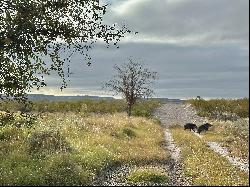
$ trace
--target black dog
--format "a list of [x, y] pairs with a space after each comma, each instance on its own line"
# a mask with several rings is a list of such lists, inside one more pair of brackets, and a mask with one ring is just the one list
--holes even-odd
[[196, 131], [197, 130], [197, 126], [195, 124], [191, 123], [186, 123], [184, 126], [184, 130], [189, 129], [190, 129], [191, 132], [191, 130]]
[[208, 130], [210, 126], [211, 128], [212, 126], [212, 125], [208, 123], [206, 123], [198, 127], [198, 132], [199, 134], [204, 131], [204, 132]]

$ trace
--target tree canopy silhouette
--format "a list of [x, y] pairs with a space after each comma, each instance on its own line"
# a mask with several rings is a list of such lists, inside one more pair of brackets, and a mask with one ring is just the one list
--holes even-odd
[[121, 66], [115, 65], [114, 68], [115, 69], [117, 74], [110, 80], [105, 83], [104, 87], [109, 89], [110, 91], [114, 91], [116, 95], [117, 94], [121, 94], [126, 101], [127, 107], [127, 112], [130, 117], [133, 105], [141, 98], [146, 98], [151, 97], [154, 93], [151, 87], [153, 83], [153, 82], [157, 77], [157, 73], [151, 71], [143, 65], [143, 64], [132, 59], [129, 59], [129, 62], [127, 63], [122, 64]]
[[[96, 42], [100, 40], [105, 42], [108, 46], [112, 44], [116, 45], [125, 34], [132, 32], [124, 25], [120, 27], [115, 24], [111, 25], [104, 24], [103, 17], [107, 9], [107, 5], [102, 5], [100, 0], [0, 0], [0, 99], [11, 98], [25, 100], [25, 95], [32, 88], [38, 88], [46, 85], [44, 79], [44, 75], [48, 75], [54, 71], [62, 78], [62, 83], [61, 90], [67, 86], [65, 75], [69, 72], [70, 56], [76, 52], [80, 54], [89, 66], [91, 62], [91, 58], [88, 52]], [[65, 57], [62, 54], [70, 51], [70, 54]], [[45, 57], [50, 60], [45, 61]]]

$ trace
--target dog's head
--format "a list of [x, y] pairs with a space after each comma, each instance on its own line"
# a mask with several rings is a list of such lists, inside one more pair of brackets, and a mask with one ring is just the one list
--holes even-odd
[[204, 126], [210, 127], [214, 126], [209, 123], [205, 123]]

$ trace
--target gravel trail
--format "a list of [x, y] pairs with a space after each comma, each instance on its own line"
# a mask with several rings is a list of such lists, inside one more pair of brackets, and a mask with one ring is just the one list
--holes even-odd
[[187, 177], [186, 179], [183, 175], [183, 166], [181, 162], [179, 162], [180, 155], [180, 151], [181, 151], [174, 143], [174, 141], [170, 132], [167, 128], [165, 131], [166, 148], [169, 152], [171, 154], [172, 162], [172, 166], [170, 170], [168, 170], [169, 174], [172, 179], [172, 181], [175, 181], [175, 183], [171, 185], [178, 186], [190, 186], [191, 183]]
[[[189, 104], [183, 104], [169, 103], [164, 105], [160, 108], [155, 111], [155, 116], [158, 117], [166, 128], [166, 130], [165, 134], [167, 134], [165, 137], [167, 144], [173, 144], [167, 148], [172, 154], [172, 158], [176, 158], [176, 162], [178, 162], [179, 152], [180, 154], [179, 148], [173, 148], [171, 147], [175, 146], [173, 142], [170, 137], [171, 137], [171, 135], [167, 128], [171, 126], [171, 125], [178, 124], [182, 126], [183, 126], [187, 123], [194, 123], [198, 126], [209, 121], [205, 118], [199, 117], [196, 113], [195, 109]], [[207, 145], [215, 152], [226, 158], [231, 164], [237, 167], [241, 170], [247, 172], [249, 172], [249, 161], [245, 161], [237, 157], [235, 157], [229, 156], [229, 154], [226, 148], [222, 147], [219, 143], [215, 142], [206, 142]], [[194, 134], [200, 138], [203, 136], [199, 134], [194, 132]]]
[[190, 179], [189, 179], [183, 175], [183, 165], [179, 160], [181, 151], [175, 144], [171, 134], [168, 128], [173, 125], [178, 124], [183, 126], [187, 123], [194, 123], [198, 125], [200, 125], [208, 121], [205, 118], [199, 117], [196, 113], [195, 109], [189, 104], [175, 103], [167, 103], [155, 111], [154, 115], [159, 118], [162, 124], [166, 127], [165, 132], [166, 149], [168, 150], [172, 157], [174, 166], [172, 170], [170, 170], [171, 174], [175, 177], [176, 184], [174, 185], [189, 186], [191, 185]]
[[208, 121], [205, 118], [199, 117], [196, 113], [195, 109], [189, 104], [180, 104], [172, 103], [168, 103], [159, 108], [155, 111], [154, 115], [160, 119], [162, 124], [166, 126], [166, 128], [167, 128], [172, 125], [177, 124], [184, 126], [186, 122], [187, 123], [194, 123], [198, 125], [200, 125]]

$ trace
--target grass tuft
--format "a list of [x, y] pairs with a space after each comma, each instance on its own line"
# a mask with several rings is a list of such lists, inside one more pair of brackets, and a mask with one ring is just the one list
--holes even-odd
[[130, 185], [143, 185], [145, 186], [156, 185], [160, 186], [169, 184], [168, 183], [169, 179], [164, 170], [163, 170], [159, 168], [140, 167], [135, 169], [127, 176], [127, 180]]

